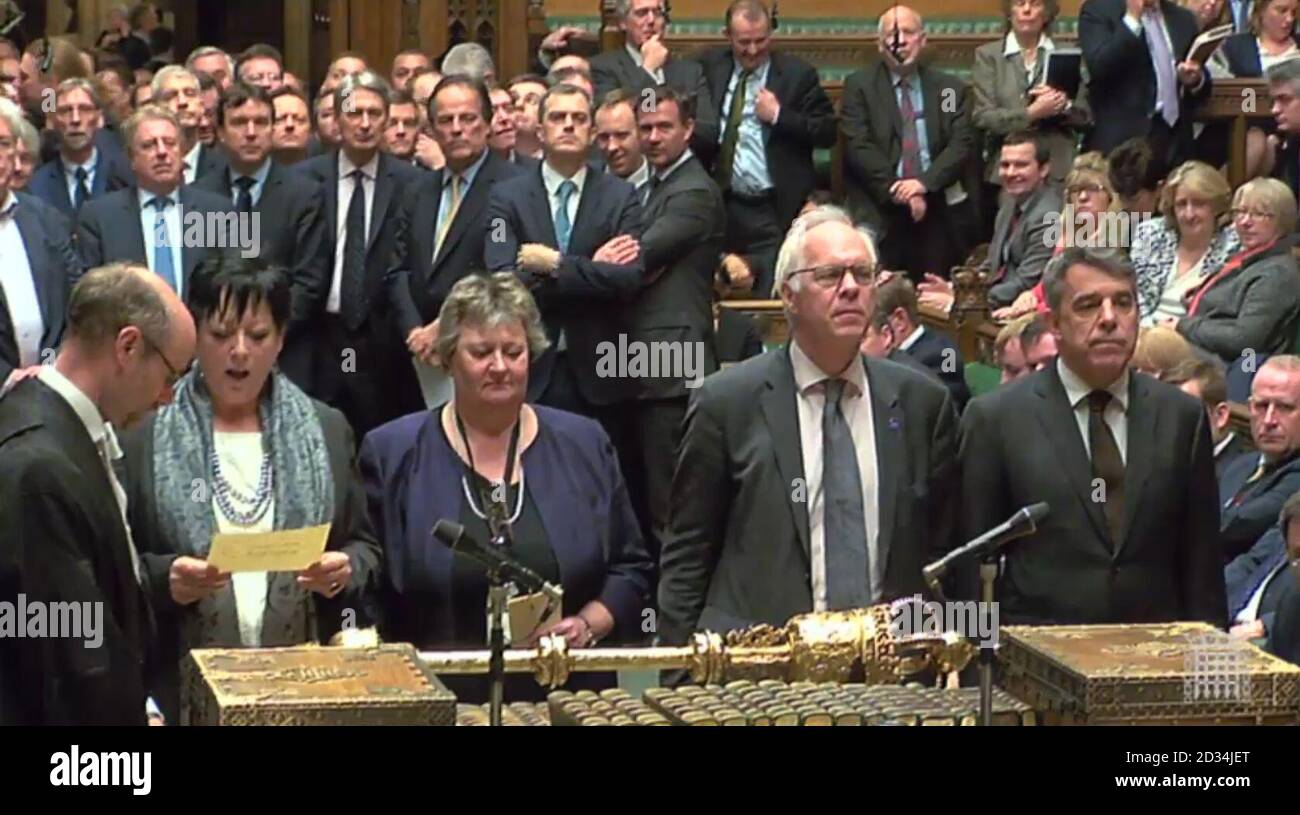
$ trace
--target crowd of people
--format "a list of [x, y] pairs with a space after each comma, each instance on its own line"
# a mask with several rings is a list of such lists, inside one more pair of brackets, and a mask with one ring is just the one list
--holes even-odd
[[[236, 55], [205, 45], [175, 63], [150, 2], [122, 14], [89, 53], [58, 37], [0, 49], [0, 520], [0, 602], [102, 602], [108, 627], [102, 650], [72, 640], [0, 638], [0, 722], [175, 722], [180, 710], [179, 665], [191, 649], [326, 643], [364, 629], [424, 649], [484, 647], [488, 573], [433, 539], [436, 521], [452, 520], [564, 590], [553, 618], [506, 626], [518, 648], [558, 635], [572, 648], [662, 642], [927, 593], [921, 567], [1032, 503], [1051, 506], [1037, 533], [1008, 551], [997, 588], [1002, 620], [1020, 625], [1201, 620], [1300, 660], [1300, 381], [1300, 273], [1293, 252], [1300, 163], [1300, 63], [1280, 32], [1295, 21], [1291, 0], [1230, 5], [1238, 33], [1205, 65], [1184, 58], [1194, 36], [1229, 12], [1214, 0], [1183, 7], [1146, 0], [1085, 0], [1078, 21], [1084, 80], [1076, 94], [1044, 84], [1055, 0], [1005, 0], [1006, 36], [977, 50], [971, 84], [929, 65], [922, 16], [901, 4], [880, 17], [877, 60], [846, 79], [838, 113], [812, 65], [780, 49], [765, 2], [735, 0], [726, 11], [727, 44], [687, 58], [669, 52], [663, 0], [618, 0], [624, 46], [588, 59], [569, 51], [580, 31], [562, 27], [543, 40], [534, 73], [502, 78], [482, 45], [458, 43], [438, 60], [415, 49], [397, 54], [386, 76], [361, 53], [339, 53], [318, 90], [287, 72], [279, 50], [259, 43]], [[1222, 72], [1266, 77], [1273, 107], [1250, 138], [1252, 178], [1232, 189], [1217, 128], [1195, 121], [1197, 108]], [[951, 269], [968, 262], [978, 269], [1000, 328], [991, 351], [1001, 382], [980, 384], [950, 337], [922, 317], [958, 308]], [[330, 524], [323, 555], [302, 572], [224, 572], [208, 560], [215, 534], [273, 533]], [[781, 300], [790, 341], [765, 351], [755, 323], [722, 303], [735, 295]], [[842, 139], [844, 198], [833, 197], [816, 158]], [[974, 575], [958, 570], [945, 588], [952, 598], [974, 598]], [[482, 701], [482, 680], [452, 680], [461, 699]], [[1248, 405], [1250, 436], [1233, 429], [1231, 400]], [[612, 675], [574, 676], [573, 687], [608, 687]], [[539, 696], [532, 680], [508, 686], [511, 699]]]

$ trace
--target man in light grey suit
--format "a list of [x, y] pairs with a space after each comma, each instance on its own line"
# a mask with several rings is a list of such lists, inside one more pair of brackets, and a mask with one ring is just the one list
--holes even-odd
[[755, 357], [708, 377], [694, 395], [686, 416], [672, 484], [670, 521], [661, 560], [659, 636], [665, 644], [681, 644], [697, 629], [722, 633], [757, 623], [780, 625], [798, 613], [859, 607], [925, 592], [921, 568], [950, 546], [956, 483], [956, 419], [949, 391], [930, 376], [882, 359], [864, 359], [858, 348], [873, 307], [877, 255], [873, 240], [836, 207], [824, 207], [797, 220], [780, 252], [776, 275], [791, 333], [789, 348]]
[[694, 97], [698, 118], [692, 143], [695, 149], [706, 154], [717, 143], [719, 135], [716, 104], [712, 101], [703, 69], [695, 60], [671, 58], [663, 38], [668, 21], [663, 0], [618, 0], [617, 11], [626, 39], [624, 47], [600, 54], [590, 61], [596, 99], [602, 99], [608, 92], [621, 87], [641, 97], [644, 92], [661, 84], [668, 84]]
[[993, 283], [989, 291], [989, 300], [996, 307], [1011, 305], [1019, 295], [1035, 287], [1054, 252], [1056, 241], [1053, 237], [1066, 227], [1060, 219], [1063, 204], [1061, 194], [1050, 182], [1050, 153], [1045, 140], [1037, 134], [1023, 131], [1008, 135], [1001, 149], [999, 172], [1006, 201], [997, 214], [993, 238], [982, 270], [993, 275]]

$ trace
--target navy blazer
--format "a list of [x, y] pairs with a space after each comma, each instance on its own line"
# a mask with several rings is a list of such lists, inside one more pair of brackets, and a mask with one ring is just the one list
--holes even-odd
[[[107, 194], [100, 199], [88, 202], [82, 208], [77, 226], [77, 247], [85, 268], [91, 269], [113, 261], [128, 261], [147, 264], [148, 254], [140, 214], [140, 205], [136, 187], [128, 187]], [[202, 245], [192, 245], [186, 240], [182, 246], [182, 295], [188, 291], [188, 281], [194, 270], [204, 260], [236, 248], [238, 236], [230, 235], [222, 225], [220, 235], [209, 235], [205, 227]], [[207, 216], [216, 213], [233, 213], [230, 200], [189, 185], [181, 185], [172, 194], [178, 198], [182, 211], [182, 234], [189, 230], [187, 220], [197, 213]]]
[[[1233, 35], [1223, 42], [1221, 48], [1232, 76], [1238, 78], [1258, 78], [1264, 75], [1256, 33], [1247, 31]], [[1300, 37], [1293, 36], [1293, 40], [1300, 45]]]
[[[1225, 569], [1225, 583], [1228, 601], [1229, 620], [1230, 626], [1238, 614], [1244, 609], [1259, 586], [1272, 575], [1273, 571], [1287, 560], [1287, 550], [1282, 528], [1275, 526], [1266, 532], [1250, 550], [1234, 559]], [[1264, 624], [1266, 633], [1272, 631], [1280, 594], [1285, 584], [1274, 580], [1265, 591], [1259, 607], [1258, 617]], [[1292, 578], [1284, 572], [1277, 576], [1284, 582]]]
[[[15, 193], [19, 203], [13, 215], [26, 250], [44, 326], [41, 342], [42, 351], [56, 349], [61, 341], [67, 303], [72, 286], [82, 273], [80, 261], [72, 247], [67, 227], [57, 212], [27, 193]], [[0, 385], [4, 382], [19, 363], [16, 338], [3, 288], [0, 286]]]
[[1220, 481], [1220, 537], [1225, 563], [1249, 550], [1269, 529], [1277, 524], [1282, 506], [1289, 497], [1300, 490], [1300, 456], [1295, 457], [1247, 487], [1246, 482], [1259, 466], [1260, 455], [1241, 455], [1226, 469]]
[[[27, 187], [27, 192], [39, 198], [47, 204], [54, 207], [68, 217], [75, 219], [77, 212], [68, 192], [62, 159], [57, 157], [53, 160], [45, 163], [35, 171]], [[134, 175], [120, 154], [115, 155], [105, 150], [98, 150], [93, 181], [90, 187], [88, 201], [101, 197], [108, 192], [130, 186], [134, 183]]]
[[[601, 600], [616, 621], [612, 636], [623, 641], [641, 637], [644, 610], [649, 607], [653, 565], [646, 551], [611, 442], [595, 420], [536, 405], [538, 437], [522, 456], [529, 500], [534, 500], [558, 564], [564, 596], [564, 616], [576, 614], [589, 600]], [[431, 530], [438, 519], [459, 519], [463, 508], [462, 463], [441, 432], [440, 410], [410, 414], [381, 426], [367, 435], [360, 450], [360, 467], [372, 523], [384, 547], [385, 579], [382, 594], [381, 633], [385, 640], [410, 642], [421, 648], [436, 648], [453, 637], [452, 552], [432, 539]]]
[[[623, 179], [588, 168], [568, 247], [555, 276], [544, 280], [526, 280], [532, 287], [552, 346], [535, 361], [530, 375], [529, 400], [536, 399], [545, 391], [556, 361], [555, 345], [562, 328], [566, 332], [570, 362], [582, 396], [595, 405], [605, 405], [626, 397], [627, 381], [597, 376], [597, 347], [605, 340], [617, 344], [623, 310], [609, 305], [631, 301], [641, 290], [646, 273], [643, 253], [632, 263], [624, 265], [593, 261], [592, 256], [605, 243], [618, 235], [642, 236], [642, 208], [635, 188]], [[490, 271], [515, 270], [520, 245], [535, 243], [558, 249], [550, 202], [540, 166], [494, 186], [489, 196], [488, 224], [504, 226], [502, 238], [486, 241], [485, 264]]]
[[960, 352], [950, 339], [937, 331], [926, 327], [913, 345], [907, 349], [906, 353], [936, 374], [948, 389], [953, 398], [956, 410], [960, 413], [970, 399], [971, 395], [964, 376], [964, 364]]

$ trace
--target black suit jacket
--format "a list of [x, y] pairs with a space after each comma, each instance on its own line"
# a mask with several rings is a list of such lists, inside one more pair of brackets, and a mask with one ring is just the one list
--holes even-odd
[[[960, 459], [963, 483], [959, 540], [969, 540], [1002, 522], [1023, 506], [1046, 501], [1052, 511], [1035, 533], [1006, 549], [1006, 567], [996, 589], [1003, 622], [1017, 624], [1128, 623], [1201, 620], [1223, 627], [1227, 617], [1211, 444], [1203, 406], [1171, 386], [1141, 374], [1132, 374], [1127, 419], [1124, 532], [1118, 545], [1112, 545], [1101, 502], [1097, 500], [1090, 460], [1055, 364], [971, 401], [963, 415]], [[971, 598], [977, 591], [972, 577], [956, 589]]]
[[[792, 616], [813, 610], [808, 505], [792, 498], [792, 491], [804, 478], [794, 374], [788, 348], [758, 356], [709, 377], [695, 393], [686, 417], [672, 485], [672, 517], [662, 550], [659, 595], [661, 641], [680, 645], [696, 630], [724, 632], [760, 622], [781, 626]], [[955, 504], [956, 420], [947, 390], [927, 376], [885, 360], [864, 358], [873, 408], [878, 469], [879, 551], [885, 559], [884, 592], [886, 600], [926, 592], [920, 569], [948, 547]]]
[[28, 379], [0, 399], [0, 523], [6, 531], [0, 538], [0, 602], [16, 605], [20, 594], [29, 602], [102, 603], [101, 646], [89, 648], [85, 639], [72, 637], [0, 638], [0, 724], [143, 725], [145, 721], [147, 650], [152, 631], [151, 613], [132, 566], [126, 530], [102, 458], [77, 414], [63, 398], [39, 380]]
[[[168, 574], [173, 561], [185, 551], [178, 543], [159, 535], [158, 500], [155, 485], [153, 417], [121, 437], [127, 476], [124, 486], [128, 495], [128, 509], [136, 544], [146, 561], [149, 593], [158, 615], [159, 641], [159, 664], [155, 683], [156, 699], [170, 723], [178, 720], [180, 694], [179, 665], [192, 644], [184, 641], [183, 618], [199, 613], [200, 607], [217, 609], [230, 624], [220, 647], [238, 647], [239, 635], [233, 590], [220, 593], [209, 603], [180, 607], [171, 596]], [[318, 641], [325, 644], [342, 626], [344, 613], [352, 609], [358, 628], [376, 624], [377, 601], [382, 553], [367, 514], [364, 491], [355, 462], [356, 447], [351, 429], [341, 412], [319, 402], [314, 402], [325, 444], [333, 483], [334, 505], [326, 550], [347, 553], [353, 573], [347, 590], [330, 599], [312, 592]], [[283, 609], [278, 602], [268, 602], [262, 624], [264, 647], [299, 645], [303, 643], [286, 641], [283, 632], [289, 628], [295, 609]]]
[[1266, 636], [1274, 630], [1276, 611], [1288, 585], [1294, 582], [1292, 575], [1284, 568], [1278, 574], [1273, 573], [1280, 567], [1284, 567], [1289, 557], [1281, 526], [1276, 525], [1264, 533], [1250, 549], [1232, 560], [1225, 568], [1225, 580], [1230, 624], [1234, 623], [1237, 615], [1248, 605], [1255, 592], [1264, 584], [1264, 589], [1255, 617], [1263, 623]]
[[1289, 574], [1283, 574], [1282, 579], [1288, 580], [1287, 589], [1278, 599], [1273, 626], [1269, 633], [1267, 647], [1269, 652], [1294, 664], [1300, 665], [1300, 588], [1295, 584], [1300, 580], [1300, 576], [1293, 568]]
[[[700, 63], [690, 59], [678, 59], [670, 57], [662, 68], [666, 84], [695, 97], [696, 124], [691, 146], [698, 151], [707, 151], [710, 145], [716, 145], [719, 134], [719, 123], [715, 101], [712, 97]], [[592, 77], [595, 88], [597, 104], [608, 92], [618, 88], [626, 89], [641, 98], [642, 92], [656, 86], [654, 78], [634, 61], [626, 47], [619, 47], [595, 56], [590, 61]]]
[[936, 374], [948, 389], [953, 398], [956, 409], [961, 413], [970, 398], [970, 393], [964, 377], [964, 363], [957, 347], [944, 335], [927, 327], [922, 332], [915, 343], [905, 352]]
[[[1079, 12], [1078, 39], [1089, 74], [1088, 97], [1093, 109], [1094, 126], [1088, 141], [1089, 148], [1107, 153], [1126, 139], [1148, 136], [1157, 98], [1157, 82], [1145, 36], [1135, 36], [1125, 23], [1126, 0], [1086, 0]], [[1167, 0], [1160, 1], [1176, 64], [1185, 58], [1198, 32], [1196, 18], [1191, 12]], [[1179, 155], [1190, 155], [1194, 106], [1209, 95], [1211, 82], [1207, 72], [1200, 88], [1195, 93], [1180, 84], [1180, 115], [1174, 126]]]
[[[592, 261], [592, 256], [606, 242], [621, 234], [641, 238], [642, 210], [634, 187], [622, 179], [588, 169], [568, 247], [555, 276], [544, 280], [529, 280], [553, 345], [533, 363], [529, 385], [529, 400], [537, 399], [549, 383], [556, 358], [555, 344], [562, 328], [567, 336], [568, 358], [582, 396], [594, 405], [605, 405], [631, 397], [629, 380], [598, 376], [598, 348], [602, 342], [618, 343], [618, 334], [623, 330], [622, 307], [641, 292], [646, 276], [644, 253], [631, 264], [622, 265]], [[489, 191], [488, 224], [504, 224], [504, 240], [489, 240], [485, 247], [485, 262], [490, 271], [515, 269], [519, 246], [532, 242], [558, 249], [551, 207], [539, 164], [538, 168], [497, 184]]]
[[[108, 194], [83, 206], [77, 223], [77, 248], [85, 268], [89, 270], [116, 260], [147, 264], [148, 255], [140, 214], [140, 205], [136, 187], [128, 187]], [[226, 225], [220, 225], [216, 235], [209, 235], [206, 226], [203, 233], [205, 245], [192, 245], [188, 240], [182, 243], [182, 294], [188, 291], [188, 282], [195, 268], [204, 260], [237, 250], [238, 236], [226, 231]], [[229, 200], [189, 185], [182, 185], [171, 194], [177, 198], [182, 209], [182, 233], [187, 232], [189, 218], [202, 215], [206, 224], [212, 222], [206, 216], [234, 212]]]
[[225, 171], [229, 166], [229, 157], [221, 145], [211, 146], [204, 144], [200, 148], [197, 171], [195, 177], [195, 183], [205, 176]]
[[715, 353], [719, 364], [738, 363], [765, 352], [762, 340], [754, 320], [746, 314], [725, 307], [720, 309], [714, 337]]
[[[69, 196], [63, 162], [59, 157], [40, 166], [33, 174], [26, 191], [52, 206], [71, 219], [75, 219], [78, 214]], [[130, 186], [134, 183], [134, 176], [124, 158], [100, 150], [97, 155], [93, 182], [90, 187], [88, 201], [101, 197], [106, 193]]]
[[[368, 324], [373, 335], [390, 344], [399, 340], [396, 329], [389, 321], [388, 301], [385, 280], [396, 242], [401, 195], [426, 176], [409, 164], [380, 151], [367, 239], [362, 311], [369, 316]], [[320, 301], [323, 307], [333, 275], [336, 254], [345, 248], [333, 238], [339, 234], [338, 187], [338, 161], [339, 151], [337, 149], [295, 165], [294, 172], [302, 174], [320, 186], [324, 215], [324, 241], [327, 247], [326, 275]]]
[[[712, 280], [724, 242], [725, 212], [719, 190], [698, 160], [692, 156], [652, 190], [645, 205], [641, 245], [647, 272], [645, 288], [627, 308], [626, 321], [629, 342], [645, 342], [649, 348], [662, 347], [650, 343], [674, 342], [685, 348], [687, 342], [704, 351], [698, 375], [705, 376], [718, 369], [712, 342]], [[633, 384], [639, 397], [657, 399], [685, 396], [688, 385], [682, 377], [637, 378]]]
[[[775, 95], [781, 106], [776, 125], [764, 125], [767, 165], [774, 187], [777, 214], [783, 231], [789, 226], [809, 195], [818, 185], [813, 160], [813, 151], [818, 148], [833, 148], [837, 140], [837, 121], [834, 106], [822, 86], [816, 69], [795, 55], [772, 51], [766, 87]], [[717, 47], [709, 50], [697, 57], [703, 68], [718, 124], [719, 138], [725, 127], [729, 111], [722, 109], [735, 66], [731, 47]], [[703, 156], [706, 164], [713, 168], [721, 146], [716, 139]]]
[[463, 198], [436, 259], [433, 255], [440, 206], [447, 169], [431, 171], [404, 191], [394, 243], [395, 248], [386, 282], [390, 308], [400, 336], [404, 339], [412, 329], [435, 320], [450, 289], [457, 281], [474, 272], [484, 270], [484, 248], [491, 228], [487, 217], [489, 194], [496, 184], [520, 174], [525, 170], [490, 151]]
[[[72, 286], [80, 276], [82, 269], [80, 261], [72, 247], [67, 226], [52, 208], [45, 206], [39, 199], [23, 193], [15, 193], [19, 202], [14, 217], [25, 247], [44, 327], [41, 342], [41, 350], [55, 350], [60, 343], [65, 322], [65, 313]], [[4, 291], [0, 286], [0, 386], [19, 363], [16, 335]]]
[[[902, 153], [902, 121], [890, 71], [882, 61], [878, 61], [846, 78], [841, 104], [842, 127], [845, 135], [844, 168], [849, 201], [856, 218], [865, 221], [880, 233], [885, 229], [885, 214], [896, 208], [890, 195], [890, 186], [899, 179], [897, 169]], [[968, 86], [956, 77], [922, 65], [916, 71], [921, 83], [930, 166], [919, 178], [927, 190], [927, 205], [943, 207], [943, 191], [956, 182], [966, 180], [970, 173], [969, 163], [974, 155], [976, 136], [971, 120]]]
[[1239, 456], [1226, 470], [1220, 482], [1219, 496], [1221, 549], [1226, 562], [1249, 550], [1269, 529], [1277, 524], [1281, 509], [1286, 500], [1300, 489], [1300, 455], [1266, 473], [1252, 484], [1246, 484], [1259, 465], [1261, 454]]
[[1224, 449], [1215, 456], [1215, 462], [1216, 476], [1221, 484], [1229, 466], [1241, 456], [1255, 450], [1250, 439], [1238, 433], [1234, 433], [1232, 439]]
[[[333, 269], [330, 258], [332, 239], [326, 242], [323, 195], [319, 184], [306, 180], [289, 168], [272, 161], [261, 195], [253, 209], [259, 220], [259, 238], [258, 257], [269, 264], [283, 268], [289, 273], [291, 281], [292, 307], [286, 343], [279, 360], [280, 367], [299, 385], [306, 381], [309, 363], [310, 321], [321, 310], [326, 299]], [[228, 165], [198, 179], [192, 186], [224, 198], [234, 206], [234, 200], [231, 194], [231, 172]]]

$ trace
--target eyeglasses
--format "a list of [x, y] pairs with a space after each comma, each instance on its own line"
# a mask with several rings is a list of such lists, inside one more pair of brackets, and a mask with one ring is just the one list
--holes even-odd
[[791, 272], [789, 276], [806, 273], [810, 274], [817, 285], [823, 288], [835, 288], [840, 285], [846, 273], [850, 274], [858, 286], [872, 285], [876, 275], [876, 267], [868, 262], [860, 264], [827, 265], [798, 269]]
[[1234, 219], [1244, 220], [1248, 218], [1254, 220], [1271, 220], [1275, 217], [1274, 213], [1242, 208], [1235, 208], [1230, 211]]
[[171, 364], [159, 346], [155, 343], [146, 335], [142, 333], [141, 336], [143, 340], [159, 357], [167, 368], [169, 375], [165, 385], [169, 389], [174, 388], [181, 378], [188, 373], [192, 366], [192, 363], [179, 372]]
[[1097, 184], [1077, 184], [1066, 187], [1066, 193], [1068, 197], [1076, 197], [1085, 193], [1096, 195], [1105, 192], [1105, 188], [1101, 185]]

